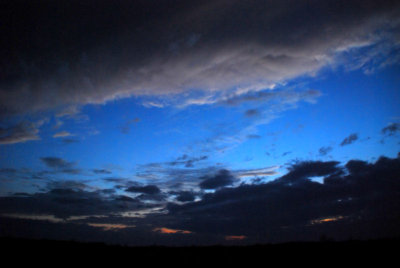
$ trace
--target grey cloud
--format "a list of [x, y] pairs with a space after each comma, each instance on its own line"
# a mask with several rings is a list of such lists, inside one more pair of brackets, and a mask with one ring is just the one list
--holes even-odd
[[73, 162], [69, 162], [61, 158], [57, 157], [43, 157], [39, 159], [48, 167], [56, 169], [68, 169], [72, 168], [75, 164]]
[[54, 172], [58, 172], [70, 174], [74, 175], [79, 174], [83, 171], [79, 170], [81, 169], [75, 168], [76, 163], [74, 162], [70, 162], [58, 157], [43, 157], [39, 159], [48, 167], [54, 170]]
[[14, 213], [17, 214], [42, 215], [53, 215], [58, 218], [64, 219], [75, 216], [97, 215], [115, 213], [139, 208], [143, 206], [139, 204], [141, 202], [126, 202], [122, 205], [119, 200], [108, 200], [104, 198], [99, 193], [82, 190], [63, 188], [57, 188], [44, 193], [37, 193], [32, 195], [21, 197], [0, 197], [0, 214]]
[[92, 169], [93, 173], [98, 174], [109, 174], [113, 173], [109, 170], [105, 169], [93, 169], [93, 171]]
[[385, 135], [392, 136], [396, 134], [396, 133], [400, 131], [400, 124], [398, 123], [392, 123], [382, 129], [381, 132], [381, 133]]
[[[34, 5], [29, 1], [18, 7], [19, 1], [9, 5], [3, 13], [3, 36], [7, 41], [0, 49], [2, 75], [0, 86], [0, 112], [2, 116], [52, 109], [65, 109], [87, 104], [100, 103], [131, 96], [166, 96], [170, 94], [186, 93], [194, 89], [204, 93], [202, 100], [197, 100], [193, 103], [208, 103], [235, 95], [241, 95], [270, 88], [274, 85], [304, 75], [313, 75], [323, 67], [337, 64], [336, 60], [341, 53], [355, 50], [360, 47], [369, 48], [381, 42], [394, 46], [391, 33], [398, 29], [399, 3], [395, 1], [352, 0], [344, 1], [257, 1], [221, 1], [171, 1], [167, 3], [118, 1], [114, 6], [97, 0], [95, 8], [89, 3], [64, 5], [58, 2], [42, 2]], [[174, 98], [183, 103], [188, 99]], [[361, 62], [371, 60], [364, 57]], [[380, 60], [374, 56], [374, 61]]]
[[238, 180], [227, 170], [223, 169], [218, 171], [218, 173], [213, 176], [209, 177], [205, 177], [199, 185], [202, 189], [217, 189], [222, 187], [231, 185]]
[[334, 149], [330, 146], [326, 147], [322, 147], [319, 149], [319, 153], [321, 156], [325, 156], [326, 155]]
[[340, 145], [341, 146], [349, 145], [353, 143], [357, 140], [358, 140], [358, 134], [354, 133], [350, 135], [343, 140]]
[[28, 122], [22, 122], [18, 124], [7, 128], [1, 128], [0, 126], [0, 145], [20, 143], [34, 140], [38, 140], [41, 138], [38, 136], [39, 130], [36, 124]]
[[248, 109], [247, 111], [246, 109], [245, 116], [250, 117], [256, 116], [259, 115], [260, 112], [256, 109]]
[[193, 192], [187, 191], [181, 191], [183, 192], [179, 192], [178, 196], [176, 198], [177, 201], [184, 202], [190, 202], [194, 201], [196, 196]]
[[65, 144], [79, 143], [79, 140], [75, 139], [67, 138], [65, 139], [64, 139], [61, 141]]
[[144, 186], [132, 186], [126, 189], [127, 192], [140, 193], [151, 195], [159, 194], [161, 192], [159, 188], [155, 185], [148, 185]]
[[[188, 203], [181, 205], [173, 204], [169, 205], [170, 216], [180, 219], [171, 228], [184, 228], [203, 234], [229, 234], [233, 233], [256, 237], [256, 242], [264, 241], [279, 242], [302, 240], [318, 240], [322, 233], [328, 234], [336, 239], [347, 239], [351, 236], [363, 239], [371, 239], [377, 237], [394, 237], [400, 233], [399, 225], [399, 197], [397, 193], [400, 188], [398, 177], [400, 170], [400, 159], [381, 157], [375, 164], [352, 159], [343, 168], [336, 161], [326, 162], [317, 161], [301, 162], [293, 165], [287, 174], [273, 181], [267, 183], [250, 185], [244, 185], [234, 188], [223, 188], [212, 194], [206, 194], [201, 201]], [[309, 180], [313, 176], [324, 176], [323, 184]]]

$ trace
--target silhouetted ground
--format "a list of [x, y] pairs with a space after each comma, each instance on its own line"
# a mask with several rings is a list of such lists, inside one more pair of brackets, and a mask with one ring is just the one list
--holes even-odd
[[247, 264], [256, 263], [264, 266], [300, 263], [322, 266], [335, 264], [340, 265], [351, 264], [355, 265], [366, 264], [392, 265], [398, 262], [399, 254], [399, 239], [392, 239], [361, 241], [331, 242], [302, 242], [279, 244], [244, 246], [168, 247], [159, 246], [139, 247], [130, 247], [104, 244], [100, 243], [84, 243], [68, 241], [33, 240], [12, 238], [0, 238], [2, 261], [11, 260], [13, 264], [23, 263], [32, 264], [49, 264], [54, 265], [79, 264], [83, 262], [93, 264], [116, 264], [122, 262], [137, 268], [139, 263], [148, 265], [161, 264], [211, 265], [216, 263], [223, 264]]

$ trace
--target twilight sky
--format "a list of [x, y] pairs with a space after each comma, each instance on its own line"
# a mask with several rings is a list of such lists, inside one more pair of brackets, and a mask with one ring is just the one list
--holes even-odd
[[39, 1], [2, 1], [0, 5], [1, 30], [0, 51], [0, 235], [146, 245], [153, 244], [182, 245], [228, 243], [243, 244], [319, 239], [323, 234], [336, 239], [394, 237], [400, 235], [400, 4], [396, 1], [349, 0], [345, 1], [268, 0], [158, 1]]

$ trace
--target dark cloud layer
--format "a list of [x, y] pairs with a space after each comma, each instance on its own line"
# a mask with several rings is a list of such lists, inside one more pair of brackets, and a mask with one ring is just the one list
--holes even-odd
[[[288, 173], [268, 183], [244, 184], [237, 187], [222, 187], [229, 185], [230, 172], [226, 170], [218, 172], [214, 177], [210, 177], [213, 187], [218, 188], [214, 193], [200, 194], [187, 191], [168, 193], [184, 203], [180, 205], [171, 202], [168, 206], [168, 213], [158, 214], [149, 214], [145, 217], [135, 219], [120, 217], [116, 213], [127, 212], [140, 214], [142, 209], [150, 209], [155, 207], [145, 203], [152, 196], [145, 186], [138, 189], [144, 193], [142, 198], [134, 198], [124, 195], [115, 195], [113, 191], [105, 195], [100, 191], [87, 191], [84, 187], [73, 182], [53, 185], [44, 193], [14, 195], [0, 198], [0, 215], [8, 222], [11, 218], [22, 214], [20, 235], [28, 226], [32, 227], [40, 218], [35, 220], [23, 219], [22, 215], [52, 215], [60, 219], [67, 219], [72, 216], [93, 216], [79, 220], [79, 224], [100, 223], [130, 225], [134, 222], [137, 229], [116, 231], [115, 235], [122, 233], [131, 235], [132, 243], [146, 244], [149, 238], [154, 238], [151, 231], [156, 227], [164, 227], [179, 230], [188, 230], [196, 235], [186, 241], [193, 243], [200, 237], [207, 238], [208, 243], [212, 243], [225, 236], [246, 236], [247, 243], [273, 242], [281, 242], [297, 240], [317, 240], [323, 235], [337, 239], [365, 239], [400, 236], [400, 158], [381, 157], [374, 163], [357, 160], [350, 160], [343, 166], [334, 161], [325, 162], [319, 161], [298, 162], [291, 166]], [[88, 225], [77, 225], [71, 235], [80, 240], [78, 234]], [[2, 227], [2, 234], [14, 233], [16, 229], [6, 225]], [[315, 176], [323, 176], [323, 183], [314, 182], [310, 179]], [[164, 202], [160, 194], [156, 193], [157, 200]], [[196, 194], [202, 199], [192, 203]], [[163, 240], [156, 240], [152, 243], [163, 243]], [[46, 236], [43, 228], [39, 233]], [[101, 235], [97, 238], [109, 240]], [[184, 243], [178, 239], [175, 244]], [[125, 240], [112, 241], [119, 243]]]
[[236, 180], [236, 178], [227, 170], [223, 169], [218, 171], [218, 173], [213, 176], [203, 178], [203, 181], [198, 185], [203, 189], [216, 189], [233, 184]]
[[147, 194], [151, 195], [158, 194], [161, 192], [159, 188], [155, 185], [147, 185], [145, 186], [132, 186], [126, 189], [127, 192], [140, 193]]
[[[3, 28], [0, 49], [0, 114], [4, 116], [53, 109], [75, 110], [70, 106], [99, 103], [130, 96], [157, 96], [173, 93], [181, 93], [196, 89], [208, 96], [203, 102], [210, 102], [273, 87], [277, 83], [283, 82], [302, 75], [313, 74], [323, 67], [336, 63], [344, 58], [337, 57], [340, 53], [361, 47], [373, 48], [377, 44], [386, 42], [389, 52], [396, 42], [393, 32], [398, 31], [399, 1], [348, 0], [344, 1], [225, 1], [185, 1], [177, 0], [165, 2], [153, 1], [67, 1], [37, 1], [2, 1], [0, 8]], [[356, 62], [351, 62], [352, 66], [364, 67], [370, 60], [367, 52]], [[179, 103], [203, 103], [198, 99]], [[148, 106], [163, 106], [148, 101]]]
[[[225, 188], [218, 191], [214, 194], [206, 194], [202, 201], [183, 205], [170, 205], [170, 213], [183, 221], [173, 227], [184, 227], [196, 232], [209, 233], [239, 234], [253, 236], [270, 241], [281, 242], [289, 240], [302, 240], [317, 239], [324, 233], [337, 239], [347, 239], [351, 237], [368, 238], [400, 235], [399, 223], [400, 185], [400, 159], [391, 159], [382, 157], [374, 164], [352, 159], [344, 167], [340, 167], [337, 162], [308, 162], [295, 164], [287, 174], [276, 180], [265, 184], [253, 185], [243, 185], [236, 188]], [[325, 176], [323, 184], [311, 181], [312, 176]]]

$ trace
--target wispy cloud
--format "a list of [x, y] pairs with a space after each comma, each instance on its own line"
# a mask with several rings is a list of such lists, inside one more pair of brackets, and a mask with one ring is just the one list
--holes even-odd
[[63, 138], [65, 137], [74, 136], [74, 135], [67, 131], [60, 131], [62, 132], [58, 132], [53, 135], [53, 138]]
[[344, 146], [349, 145], [355, 142], [359, 138], [357, 133], [352, 133], [354, 134], [351, 134], [347, 137], [341, 142], [340, 146]]
[[4, 128], [0, 128], [0, 145], [5, 145], [9, 144], [22, 143], [29, 141], [38, 140], [40, 140], [40, 137], [38, 136], [39, 130], [37, 124], [29, 122], [23, 122], [16, 125], [10, 127]]

